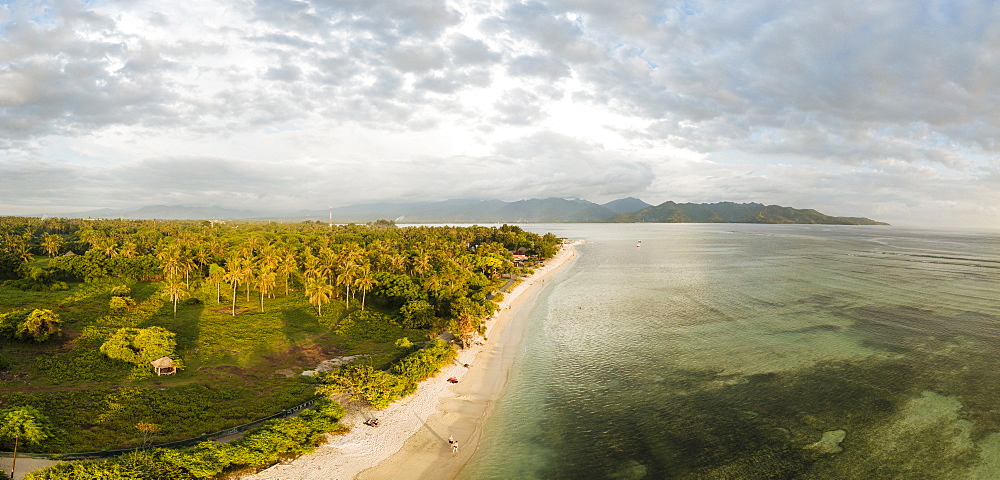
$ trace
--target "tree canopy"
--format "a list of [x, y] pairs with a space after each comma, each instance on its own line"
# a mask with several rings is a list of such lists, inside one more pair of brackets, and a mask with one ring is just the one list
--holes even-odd
[[[11, 375], [28, 375], [34, 386], [45, 386], [46, 398], [28, 389], [0, 392], [0, 404], [25, 399], [59, 422], [67, 434], [39, 448], [64, 452], [72, 448], [115, 449], [139, 444], [136, 421], [161, 424], [163, 441], [179, 439], [211, 422], [230, 424], [270, 412], [261, 402], [273, 400], [274, 408], [307, 400], [315, 387], [294, 377], [267, 377], [268, 386], [250, 395], [239, 379], [251, 377], [264, 364], [278, 368], [304, 368], [319, 355], [363, 355], [370, 370], [344, 369], [341, 383], [360, 385], [357, 395], [380, 407], [413, 391], [415, 385], [454, 345], [445, 345], [442, 352], [426, 352], [427, 340], [450, 331], [468, 343], [496, 308], [498, 293], [513, 276], [528, 272], [534, 259], [542, 260], [554, 253], [560, 240], [552, 235], [540, 236], [517, 227], [392, 226], [390, 221], [369, 225], [329, 225], [324, 222], [292, 223], [50, 219], [0, 216], [0, 297], [8, 307], [0, 310], [0, 340], [10, 360]], [[190, 416], [191, 422], [176, 421], [161, 409], [126, 418], [127, 424], [102, 408], [93, 408], [98, 389], [130, 378], [143, 388], [144, 368], [122, 369], [123, 363], [144, 366], [163, 356], [196, 367], [163, 382], [156, 395], [168, 396], [185, 388], [213, 384], [219, 399], [237, 412]], [[150, 402], [110, 392], [107, 409]], [[222, 386], [211, 373], [225, 368], [232, 383]], [[414, 340], [411, 345], [394, 343], [403, 336]], [[514, 262], [513, 251], [529, 256]], [[104, 421], [100, 430], [88, 427]], [[418, 357], [399, 358], [420, 351]]]
[[147, 364], [159, 358], [172, 355], [176, 346], [175, 334], [161, 327], [153, 327], [144, 328], [120, 328], [100, 347], [100, 351], [111, 358], [139, 365]]
[[51, 337], [61, 332], [60, 322], [61, 322], [59, 315], [48, 309], [34, 309], [25, 320], [18, 328], [18, 335], [25, 339], [31, 339], [37, 342], [43, 342], [47, 340]]

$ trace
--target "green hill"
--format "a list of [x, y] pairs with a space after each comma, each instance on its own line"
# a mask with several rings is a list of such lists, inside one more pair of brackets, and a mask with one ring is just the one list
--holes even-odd
[[773, 224], [829, 224], [852, 225], [888, 225], [888, 224], [861, 217], [837, 217], [826, 215], [812, 209], [799, 209], [774, 205], [764, 205], [755, 203], [741, 204], [730, 202], [723, 202], [712, 204], [695, 204], [689, 203], [679, 204], [669, 201], [659, 205], [646, 208], [633, 212], [619, 214], [611, 218], [608, 222], [623, 223], [750, 223]]
[[149, 206], [133, 210], [96, 210], [64, 217], [75, 217], [143, 219], [235, 219], [306, 220], [324, 222], [331, 220], [335, 223], [364, 223], [384, 219], [394, 220], [398, 223], [570, 223], [574, 222], [723, 223], [812, 224], [883, 225], [886, 224], [862, 217], [832, 217], [813, 210], [754, 203], [723, 202], [707, 204], [665, 202], [654, 207], [634, 197], [623, 198], [600, 205], [583, 199], [553, 198], [536, 198], [511, 202], [496, 200], [478, 200], [458, 199], [436, 202], [380, 203], [351, 205], [324, 210], [301, 211], [294, 213], [269, 213], [198, 206]]

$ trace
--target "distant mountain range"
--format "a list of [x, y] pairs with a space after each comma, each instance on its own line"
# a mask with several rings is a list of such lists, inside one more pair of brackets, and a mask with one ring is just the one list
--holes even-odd
[[777, 224], [833, 224], [856, 225], [888, 225], [888, 224], [861, 217], [835, 217], [826, 215], [812, 209], [799, 209], [774, 205], [765, 205], [757, 203], [740, 204], [731, 202], [723, 202], [711, 204], [676, 203], [669, 201], [657, 206], [651, 206], [630, 212], [620, 213], [607, 221], [618, 223], [754, 223]]
[[[677, 203], [670, 201], [654, 206], [632, 197], [628, 197], [600, 205], [585, 200], [557, 198], [535, 199], [507, 202], [496, 200], [451, 200], [439, 202], [387, 203], [352, 205], [332, 209], [332, 220], [337, 223], [363, 223], [381, 219], [393, 220], [399, 223], [539, 223], [584, 222], [635, 223], [737, 223], [887, 225], [867, 218], [855, 217], [832, 217], [813, 210], [754, 203], [743, 204], [727, 202], [709, 204]], [[331, 214], [330, 210], [270, 213], [202, 206], [161, 205], [119, 210], [105, 209], [49, 216], [92, 218], [158, 219], [171, 220], [191, 219], [272, 220], [299, 221], [306, 220], [327, 221]]]

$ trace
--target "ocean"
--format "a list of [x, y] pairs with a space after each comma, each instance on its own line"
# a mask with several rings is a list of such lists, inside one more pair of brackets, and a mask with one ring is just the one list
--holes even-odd
[[460, 479], [890, 479], [997, 479], [1000, 471], [1000, 232], [854, 226], [705, 224], [525, 224], [524, 229], [590, 242], [577, 247], [577, 260], [550, 277], [530, 313], [524, 339], [505, 392], [485, 424], [479, 450], [461, 474]]

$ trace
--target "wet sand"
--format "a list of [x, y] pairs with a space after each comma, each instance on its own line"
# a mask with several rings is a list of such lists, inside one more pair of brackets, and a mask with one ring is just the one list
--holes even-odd
[[[379, 411], [355, 402], [347, 402], [348, 414], [341, 422], [352, 429], [347, 434], [334, 436], [314, 453], [285, 464], [277, 465], [247, 478], [262, 480], [312, 479], [319, 480], [342, 479], [450, 479], [456, 477], [475, 451], [481, 434], [483, 421], [503, 391], [523, 334], [527, 317], [546, 277], [575, 257], [574, 243], [564, 246], [557, 255], [506, 294], [499, 311], [488, 323], [487, 338], [483, 345], [460, 351], [457, 362], [442, 369], [441, 373], [421, 383], [416, 393]], [[364, 419], [379, 417], [380, 427], [374, 428], [363, 425]], [[459, 443], [459, 451], [453, 454], [447, 439], [452, 435]], [[461, 380], [456, 385], [446, 382], [450, 376]]]

